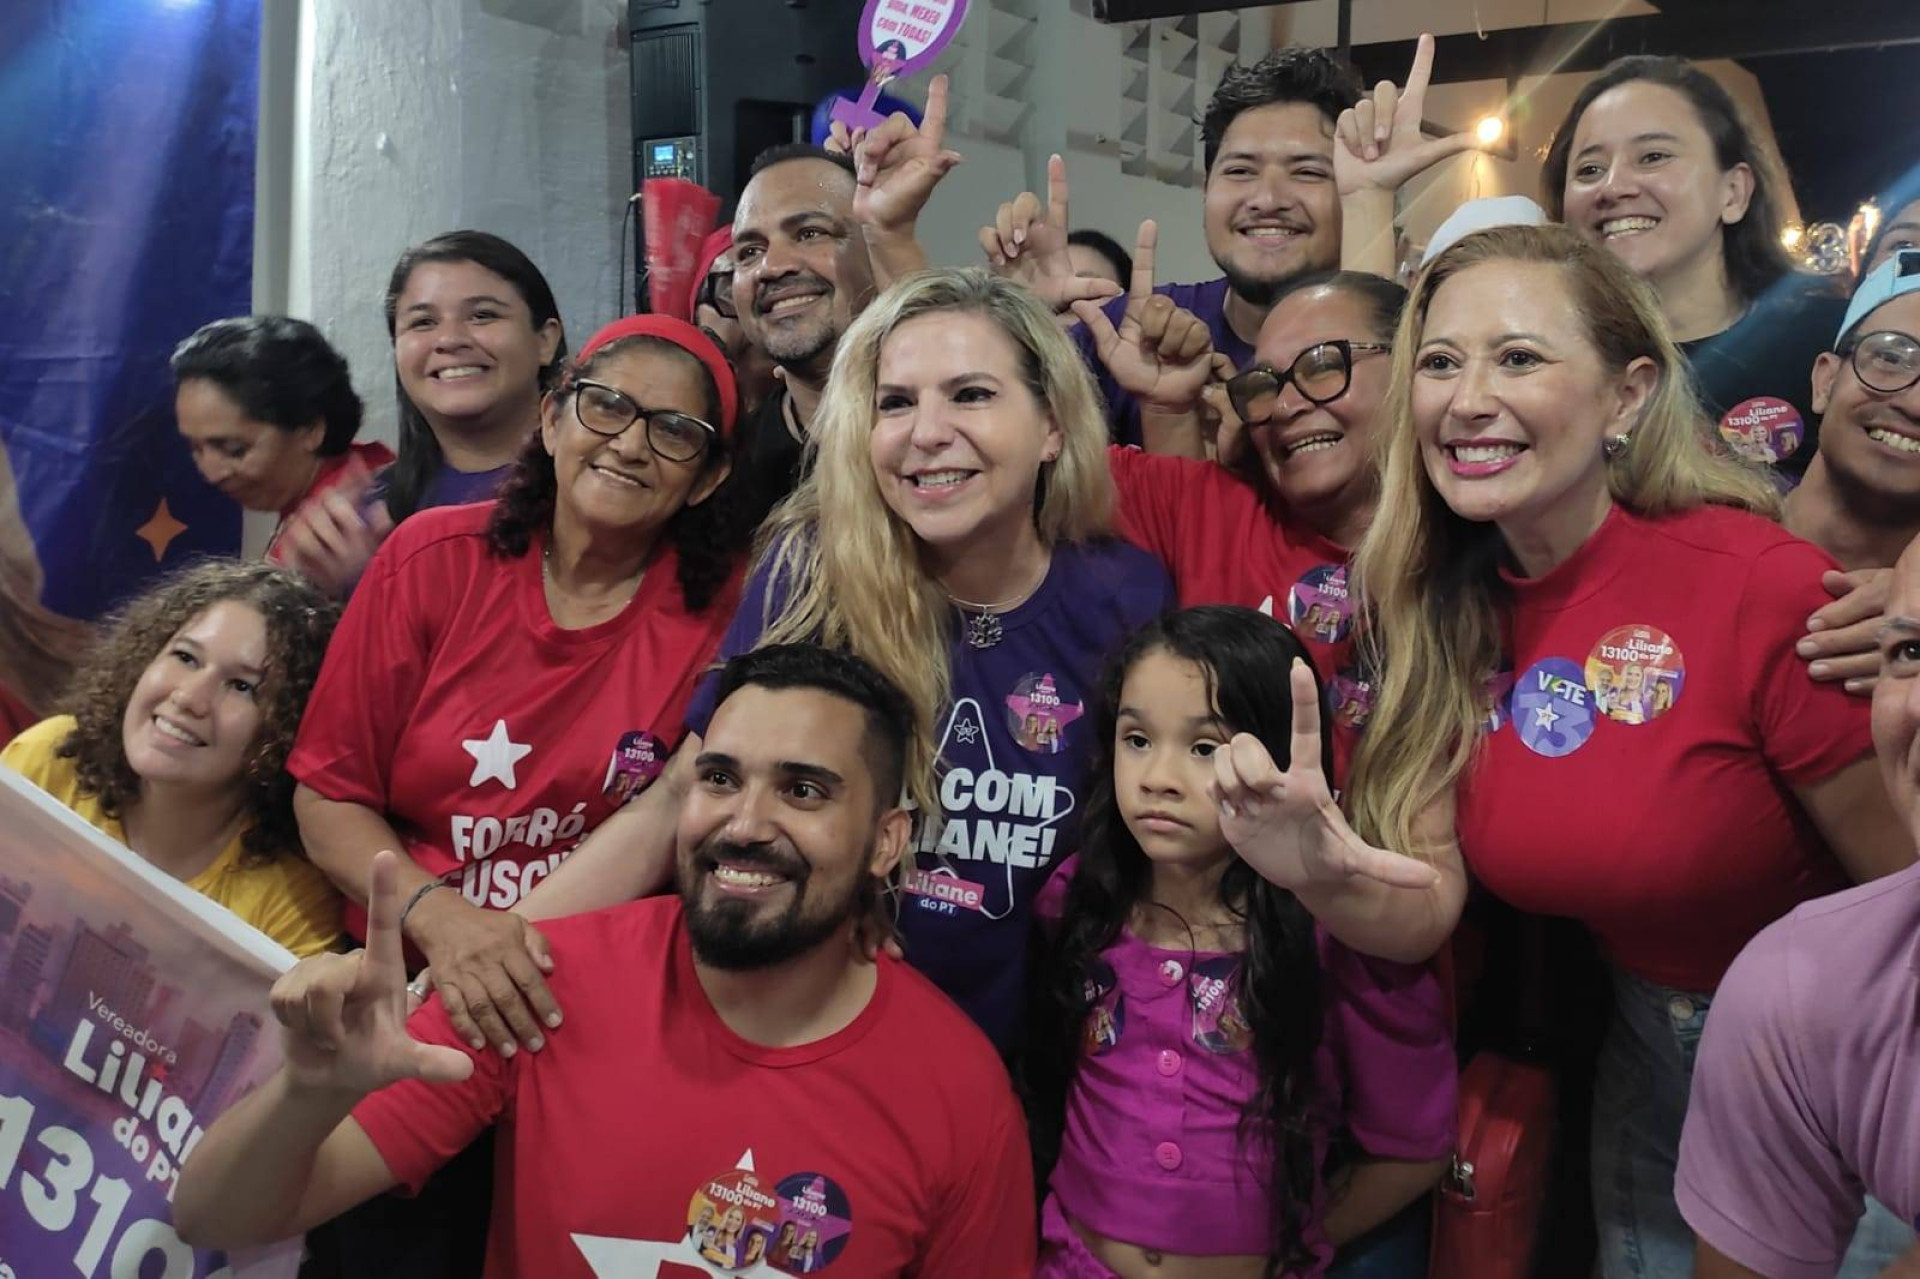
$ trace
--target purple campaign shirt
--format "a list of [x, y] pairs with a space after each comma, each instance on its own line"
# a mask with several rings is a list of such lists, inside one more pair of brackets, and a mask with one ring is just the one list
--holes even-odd
[[[1233, 331], [1223, 311], [1229, 290], [1225, 277], [1198, 284], [1174, 284], [1158, 286], [1153, 292], [1167, 297], [1208, 325], [1214, 350], [1230, 359], [1237, 370], [1246, 368], [1252, 361], [1253, 348]], [[1114, 442], [1139, 446], [1142, 440], [1138, 406], [1133, 396], [1116, 385], [1095, 350], [1092, 338], [1083, 325], [1076, 325], [1070, 332], [1089, 370], [1093, 373], [1106, 404]], [[1118, 325], [1126, 309], [1128, 299], [1124, 294], [1103, 305], [1108, 318]]]
[[[1242, 1115], [1258, 1086], [1258, 1072], [1239, 992], [1241, 955], [1154, 947], [1124, 931], [1087, 982], [1091, 1008], [1081, 1055], [1068, 1095], [1062, 1146], [1049, 1186], [1072, 1219], [1098, 1234], [1156, 1251], [1193, 1255], [1264, 1254], [1273, 1236], [1268, 1187], [1274, 1160], [1266, 1135], [1243, 1141]], [[1444, 995], [1431, 968], [1366, 958], [1317, 929], [1324, 1030], [1314, 1061], [1316, 1098], [1325, 1119], [1314, 1135], [1323, 1162], [1329, 1133], [1344, 1127], [1367, 1156], [1422, 1162], [1446, 1157], [1454, 1147], [1457, 1115], [1457, 1068]], [[1304, 1237], [1317, 1262], [1288, 1274], [1304, 1279], [1321, 1274], [1333, 1251], [1321, 1225], [1325, 1197], [1318, 1186]], [[1058, 924], [1077, 857], [1049, 882], [1035, 908], [1044, 925]]]
[[1754, 937], [1729, 969], [1711, 1005], [1696, 1064], [1675, 1182], [1677, 1205], [1694, 1232], [1723, 1255], [1771, 1279], [1829, 1279], [1846, 1253], [1863, 1208], [1863, 1195], [1872, 1195], [1908, 1224], [1920, 1217], [1920, 865], [1804, 904]]
[[[1176, 602], [1170, 579], [1157, 559], [1120, 541], [1057, 545], [1047, 578], [1028, 601], [1001, 616], [1003, 639], [990, 649], [971, 648], [957, 623], [950, 658], [952, 702], [939, 724], [943, 823], [924, 823], [900, 916], [907, 958], [961, 1006], [1004, 1052], [1014, 1045], [1024, 1012], [1026, 954], [1032, 902], [1054, 868], [1074, 851], [1087, 767], [1095, 752], [1090, 715], [1105, 663], [1131, 633]], [[721, 662], [752, 648], [783, 599], [763, 564], [750, 576], [738, 611], [719, 649]], [[715, 678], [709, 675], [696, 690], [686, 719], [690, 729], [704, 735], [714, 708]]]

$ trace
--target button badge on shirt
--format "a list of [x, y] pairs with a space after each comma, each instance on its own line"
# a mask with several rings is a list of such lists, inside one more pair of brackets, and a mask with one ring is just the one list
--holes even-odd
[[1183, 1162], [1183, 1154], [1180, 1147], [1174, 1143], [1170, 1141], [1158, 1144], [1154, 1151], [1155, 1160], [1164, 1170], [1171, 1171], [1177, 1170]]

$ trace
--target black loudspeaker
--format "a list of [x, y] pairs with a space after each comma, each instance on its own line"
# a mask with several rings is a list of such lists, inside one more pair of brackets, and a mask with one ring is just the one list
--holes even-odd
[[[728, 218], [754, 157], [769, 146], [808, 138], [815, 103], [833, 91], [856, 94], [867, 76], [858, 54], [857, 31], [863, 0], [629, 0], [632, 78], [632, 130], [635, 191], [647, 177], [680, 176], [696, 181], [722, 198], [722, 218]], [[636, 295], [644, 259], [644, 229], [636, 217]]]

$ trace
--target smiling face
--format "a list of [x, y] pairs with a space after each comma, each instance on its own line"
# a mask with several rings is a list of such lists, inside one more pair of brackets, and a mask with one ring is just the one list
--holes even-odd
[[772, 165], [751, 179], [741, 197], [733, 223], [734, 301], [745, 336], [781, 366], [824, 375], [839, 337], [875, 290], [865, 240], [853, 218], [854, 179], [838, 166], [818, 158], [797, 158]]
[[395, 361], [402, 388], [432, 425], [454, 429], [509, 413], [530, 413], [538, 400], [540, 370], [554, 358], [562, 333], [557, 319], [536, 328], [527, 304], [510, 281], [471, 261], [427, 261], [414, 266], [399, 297], [395, 314]]
[[705, 965], [726, 970], [765, 968], [807, 953], [853, 925], [875, 880], [889, 873], [904, 849], [909, 822], [904, 812], [878, 800], [872, 766], [866, 754], [866, 711], [849, 700], [812, 688], [770, 689], [748, 684], [734, 692], [716, 709], [695, 764], [695, 781], [681, 811], [678, 832], [678, 884], [696, 957]]
[[1340, 215], [1332, 168], [1332, 124], [1317, 106], [1305, 103], [1275, 103], [1241, 112], [1226, 129], [1205, 186], [1204, 227], [1208, 250], [1239, 296], [1258, 305], [1267, 305], [1281, 284], [1301, 274], [1339, 265]]
[[1127, 671], [1120, 695], [1114, 746], [1114, 782], [1116, 803], [1125, 825], [1150, 860], [1174, 865], [1217, 861], [1226, 853], [1216, 808], [1207, 795], [1214, 775], [1213, 754], [1231, 741], [1232, 731], [1220, 721], [1210, 700], [1206, 674], [1199, 664], [1161, 649], [1147, 652]]
[[202, 477], [248, 510], [279, 512], [297, 503], [311, 485], [319, 464], [317, 451], [325, 436], [325, 423], [317, 421], [305, 427], [289, 430], [254, 419], [218, 384], [206, 378], [188, 378], [178, 385], [175, 405], [178, 428]]
[[[1812, 408], [1820, 414], [1820, 459], [1848, 494], [1871, 495], [1875, 515], [1910, 523], [1920, 512], [1920, 384], [1895, 393], [1878, 392], [1861, 381], [1851, 357], [1829, 352], [1819, 356], [1814, 367]], [[1871, 360], [1874, 349], [1885, 353], [1881, 363], [1894, 364], [1896, 356], [1920, 348], [1920, 293], [1908, 293], [1892, 299], [1864, 317], [1849, 342], [1880, 332], [1899, 334], [1901, 338], [1879, 340], [1860, 357]], [[1872, 374], [1882, 385], [1896, 385], [1900, 374], [1888, 367], [1886, 375]]]
[[[1370, 454], [1374, 420], [1386, 395], [1391, 363], [1384, 352], [1355, 351], [1347, 393], [1324, 405], [1311, 404], [1291, 382], [1283, 388], [1266, 423], [1251, 424], [1250, 437], [1272, 490], [1287, 506], [1307, 512], [1324, 531], [1345, 522], [1340, 515], [1370, 505], [1378, 480]], [[1343, 339], [1352, 343], [1384, 343], [1390, 336], [1374, 332], [1369, 306], [1353, 295], [1327, 285], [1292, 293], [1278, 302], [1262, 328], [1254, 359], [1284, 373], [1304, 353], [1330, 341]]]
[[[706, 501], [728, 473], [725, 461], [703, 472], [701, 456], [679, 462], [653, 453], [643, 417], [613, 438], [590, 431], [580, 420], [579, 396], [602, 397], [606, 392], [582, 385], [562, 396], [547, 397], [542, 413], [542, 439], [555, 464], [557, 519], [573, 520], [588, 529], [639, 532], [658, 528], [684, 507]], [[699, 365], [692, 355], [637, 343], [595, 359], [588, 380], [614, 389], [642, 410], [672, 410], [705, 420], [710, 414]], [[591, 405], [586, 407], [590, 420], [598, 420]], [[707, 448], [721, 447], [715, 439]]]
[[1414, 357], [1411, 411], [1426, 475], [1448, 506], [1466, 520], [1494, 522], [1526, 563], [1523, 547], [1540, 547], [1563, 559], [1597, 528], [1610, 505], [1603, 440], [1632, 429], [1658, 378], [1653, 360], [1643, 357], [1621, 372], [1607, 368], [1584, 326], [1566, 268], [1551, 264], [1492, 261], [1466, 267], [1441, 283], [1431, 300]]
[[187, 622], [151, 661], [136, 684], [122, 719], [122, 744], [129, 766], [145, 785], [161, 784], [214, 792], [237, 790], [244, 784], [245, 764], [261, 725], [260, 686], [266, 674], [268, 637], [265, 620], [255, 608], [237, 601], [221, 601]]
[[1689, 100], [1677, 89], [1645, 81], [1630, 81], [1608, 90], [1594, 100], [1575, 127], [1563, 196], [1565, 221], [1576, 232], [1607, 249], [1637, 273], [1656, 283], [1720, 261], [1724, 227], [1742, 220], [1753, 191], [1753, 174], [1744, 165], [1722, 171], [1711, 139]]
[[1920, 541], [1907, 547], [1895, 566], [1891, 590], [1880, 635], [1881, 670], [1872, 694], [1872, 734], [1881, 774], [1896, 807], [1912, 832], [1920, 833]]
[[1028, 384], [1020, 348], [993, 320], [976, 312], [939, 312], [918, 316], [897, 326], [886, 338], [879, 353], [871, 459], [884, 502], [925, 544], [948, 554], [1033, 521], [1034, 497], [1041, 465], [1058, 457], [1063, 441], [1058, 427]]

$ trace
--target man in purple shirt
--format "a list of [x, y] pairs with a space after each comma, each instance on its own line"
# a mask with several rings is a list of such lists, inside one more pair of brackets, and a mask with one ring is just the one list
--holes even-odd
[[[1906, 1224], [1920, 1216], [1920, 865], [1804, 905], [1754, 938], [1736, 961], [1717, 992], [1700, 1048], [1680, 1153], [1676, 1193], [1681, 1212], [1698, 1237], [1697, 1279], [1829, 1279], [1839, 1270], [1868, 1195]], [[1882, 771], [1896, 804], [1920, 833], [1920, 541], [1901, 555], [1881, 633], [1882, 669], [1873, 694], [1873, 736]], [[1920, 1279], [1920, 1248], [1911, 1247], [1881, 1275]]]

